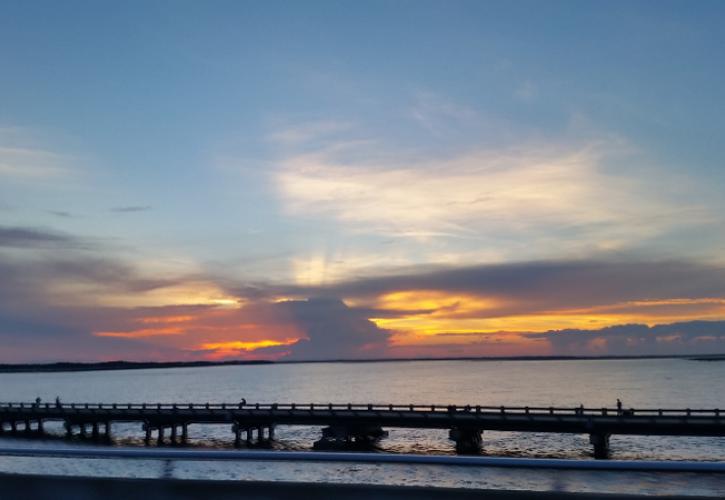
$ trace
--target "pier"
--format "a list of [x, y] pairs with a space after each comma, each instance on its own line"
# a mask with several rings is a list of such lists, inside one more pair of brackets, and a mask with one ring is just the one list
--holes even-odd
[[68, 436], [78, 435], [95, 440], [111, 440], [111, 423], [139, 423], [147, 445], [168, 443], [183, 444], [188, 440], [188, 426], [192, 424], [229, 424], [234, 445], [269, 442], [275, 439], [275, 429], [280, 426], [301, 425], [322, 427], [321, 437], [315, 444], [315, 448], [323, 449], [341, 447], [356, 443], [368, 444], [387, 437], [387, 428], [445, 429], [459, 453], [477, 453], [485, 443], [485, 431], [573, 433], [589, 435], [595, 458], [607, 458], [610, 452], [609, 437], [614, 435], [725, 436], [725, 417], [719, 409], [627, 409], [568, 407], [510, 407], [435, 405], [298, 403], [245, 404], [211, 403], [195, 404], [144, 403], [136, 404], [106, 404], [0, 403], [0, 434], [42, 434], [45, 421], [62, 421]]

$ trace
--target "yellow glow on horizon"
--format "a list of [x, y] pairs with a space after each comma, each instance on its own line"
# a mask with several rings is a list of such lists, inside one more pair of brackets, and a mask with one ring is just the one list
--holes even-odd
[[377, 301], [377, 307], [381, 309], [415, 313], [417, 311], [432, 311], [428, 316], [461, 314], [492, 309], [501, 305], [501, 300], [486, 298], [468, 294], [453, 294], [432, 290], [407, 290], [388, 293], [380, 297]]
[[[612, 326], [636, 323], [651, 326], [661, 324], [695, 320], [725, 320], [725, 298], [680, 298], [632, 301], [578, 309], [545, 311], [529, 314], [515, 314], [495, 316], [496, 302], [474, 297], [464, 297], [434, 292], [398, 292], [384, 296], [380, 301], [380, 308], [402, 311], [398, 317], [370, 318], [378, 327], [400, 333], [395, 342], [410, 345], [421, 342], [429, 342], [436, 337], [442, 337], [448, 343], [467, 343], [473, 338], [484, 338], [486, 334], [506, 336], [513, 340], [519, 332], [538, 333], [563, 329], [596, 330]], [[481, 317], [475, 317], [475, 311], [482, 311]], [[429, 314], [426, 310], [434, 310]]]
[[248, 341], [236, 341], [214, 342], [204, 343], [199, 346], [199, 349], [208, 350], [237, 351], [239, 350], [250, 351], [256, 350], [262, 348], [280, 346], [290, 345], [298, 341], [298, 339], [275, 340], [267, 339], [268, 340]]

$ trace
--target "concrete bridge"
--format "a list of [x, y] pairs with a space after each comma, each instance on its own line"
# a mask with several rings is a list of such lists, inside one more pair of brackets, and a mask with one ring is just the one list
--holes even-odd
[[250, 404], [186, 404], [150, 403], [136, 404], [0, 403], [0, 433], [41, 434], [46, 421], [63, 421], [68, 435], [77, 434], [98, 440], [110, 440], [111, 422], [139, 422], [145, 432], [145, 442], [163, 444], [167, 435], [170, 443], [184, 443], [188, 438], [188, 426], [192, 424], [230, 424], [236, 445], [274, 440], [276, 426], [303, 425], [323, 427], [321, 439], [315, 443], [315, 448], [332, 448], [353, 443], [370, 443], [385, 437], [387, 428], [449, 429], [449, 438], [456, 443], [457, 452], [474, 453], [480, 450], [484, 430], [528, 432], [544, 432], [589, 434], [596, 458], [607, 458], [609, 454], [609, 438], [612, 434], [633, 435], [725, 436], [725, 414], [718, 409], [625, 409], [570, 407], [510, 407], [434, 405], [364, 404], [298, 404], [294, 403]]

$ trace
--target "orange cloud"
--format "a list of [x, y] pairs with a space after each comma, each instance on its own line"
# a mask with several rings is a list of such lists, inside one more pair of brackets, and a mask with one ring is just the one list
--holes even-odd
[[195, 319], [195, 317], [190, 315], [185, 315], [183, 316], [169, 316], [151, 317], [147, 317], [139, 318], [137, 321], [141, 323], [149, 324], [164, 323], [174, 323], [187, 322], [191, 321]]
[[106, 331], [94, 332], [93, 335], [100, 337], [134, 338], [138, 338], [158, 336], [175, 335], [180, 335], [184, 333], [183, 328], [173, 327], [163, 327], [161, 328], [149, 328], [127, 331]]

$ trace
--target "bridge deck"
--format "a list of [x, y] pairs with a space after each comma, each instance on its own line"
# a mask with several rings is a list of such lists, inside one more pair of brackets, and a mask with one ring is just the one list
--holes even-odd
[[434, 405], [322, 404], [91, 404], [0, 403], [0, 432], [9, 423], [25, 422], [27, 430], [34, 421], [41, 430], [43, 421], [62, 420], [69, 427], [92, 425], [96, 434], [98, 425], [114, 422], [142, 422], [147, 430], [147, 441], [151, 429], [159, 429], [159, 438], [163, 439], [163, 428], [171, 429], [175, 439], [177, 426], [185, 427], [190, 424], [232, 424], [238, 440], [241, 430], [269, 428], [271, 437], [275, 426], [284, 425], [327, 426], [347, 434], [356, 436], [373, 435], [371, 429], [378, 429], [381, 436], [383, 427], [438, 429], [451, 429], [451, 440], [476, 447], [480, 442], [483, 430], [573, 433], [589, 434], [599, 454], [608, 451], [608, 435], [616, 434], [707, 436], [725, 436], [725, 413], [717, 409], [628, 409], [565, 407], [510, 407]]

